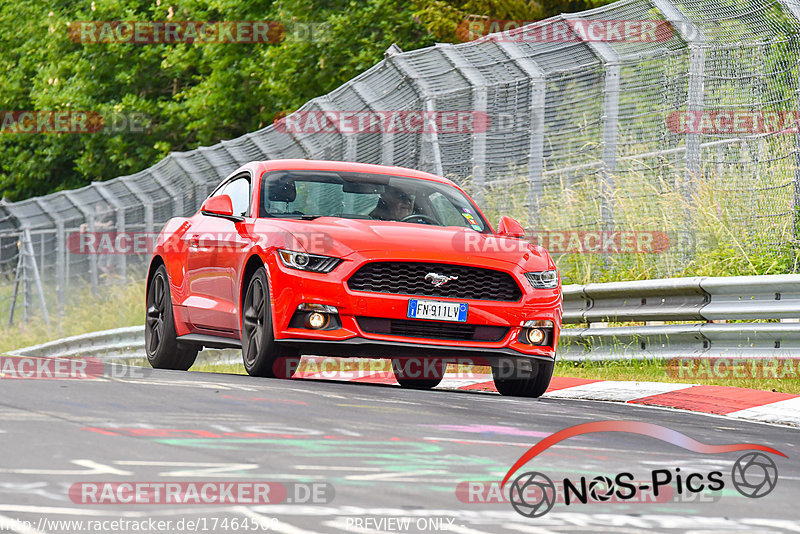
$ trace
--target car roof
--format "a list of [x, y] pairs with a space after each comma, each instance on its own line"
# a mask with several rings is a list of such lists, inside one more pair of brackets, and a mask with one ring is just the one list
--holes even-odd
[[339, 172], [357, 172], [409, 177], [427, 180], [449, 185], [457, 185], [447, 178], [425, 172], [402, 167], [338, 161], [297, 159], [276, 159], [270, 160], [253, 162], [245, 167], [254, 166], [258, 173], [280, 170], [319, 170]]

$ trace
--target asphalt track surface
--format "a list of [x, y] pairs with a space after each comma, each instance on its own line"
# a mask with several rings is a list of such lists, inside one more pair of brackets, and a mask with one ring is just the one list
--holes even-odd
[[[413, 391], [385, 385], [314, 380], [281, 381], [234, 375], [134, 369], [135, 377], [86, 380], [0, 380], [0, 529], [30, 534], [44, 532], [270, 532], [293, 534], [332, 532], [452, 532], [461, 534], [583, 532], [800, 532], [799, 430], [654, 408], [608, 403], [555, 399], [515, 399], [477, 391]], [[649, 436], [625, 433], [599, 433], [573, 437], [545, 451], [516, 473], [536, 470], [556, 480], [631, 472], [638, 481], [650, 479], [652, 469], [706, 473], [716, 470], [724, 472], [724, 490], [690, 501], [557, 504], [541, 518], [522, 517], [507, 503], [462, 502], [456, 490], [464, 481], [499, 481], [526, 450], [546, 436], [576, 424], [607, 420], [632, 420], [659, 424], [706, 444], [757, 443], [782, 451], [788, 458], [773, 456], [780, 475], [774, 491], [759, 499], [744, 498], [731, 485], [731, 466], [742, 453], [700, 454]], [[227, 504], [86, 504], [70, 499], [69, 488], [83, 482], [148, 482], [267, 481], [281, 483], [316, 483], [336, 492], [329, 503]], [[107, 523], [114, 520], [138, 521], [137, 526]], [[147, 519], [172, 522], [160, 529]]]

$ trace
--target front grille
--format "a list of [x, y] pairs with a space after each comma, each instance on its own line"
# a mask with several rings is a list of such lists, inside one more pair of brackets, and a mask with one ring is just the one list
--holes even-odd
[[431, 321], [375, 318], [367, 317], [356, 317], [359, 326], [364, 332], [369, 333], [432, 339], [466, 340], [492, 342], [503, 340], [509, 329], [507, 327]]
[[[509, 273], [477, 267], [445, 264], [405, 262], [373, 262], [363, 266], [348, 279], [348, 287], [354, 291], [388, 293], [419, 296], [442, 297], [477, 300], [518, 301], [522, 295], [520, 288]], [[439, 287], [435, 287], [426, 277], [430, 273], [459, 277]]]

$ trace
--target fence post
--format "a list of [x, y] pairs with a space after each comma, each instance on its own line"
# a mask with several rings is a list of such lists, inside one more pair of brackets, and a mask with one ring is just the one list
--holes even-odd
[[[387, 63], [393, 66], [403, 78], [407, 79], [415, 89], [420, 99], [424, 105], [424, 110], [428, 116], [432, 116], [436, 111], [435, 99], [425, 80], [421, 77], [403, 55], [399, 48], [395, 44], [387, 50], [386, 55]], [[427, 136], [427, 144], [431, 159], [432, 172], [440, 176], [444, 174], [442, 160], [439, 145], [437, 131], [432, 131]], [[422, 157], [421, 167], [425, 167], [427, 162]]]
[[[704, 47], [705, 41], [702, 31], [675, 5], [669, 0], [652, 0], [653, 5], [662, 12], [665, 18], [680, 35], [689, 48], [688, 82], [687, 95], [687, 113], [701, 113], [704, 107], [703, 96], [703, 88], [706, 52]], [[693, 255], [697, 239], [689, 239], [695, 234], [692, 214], [689, 209], [696, 194], [696, 181], [700, 174], [701, 146], [701, 133], [687, 132], [685, 137], [686, 143], [684, 181], [680, 186], [686, 207], [684, 211], [684, 229], [679, 240], [680, 247], [686, 261]]]
[[[478, 69], [471, 64], [452, 44], [436, 44], [438, 48], [461, 75], [465, 78], [472, 88], [473, 131], [471, 132], [472, 140], [472, 175], [476, 193], [476, 201], [479, 205], [483, 203], [484, 194], [486, 186], [486, 145], [487, 129], [490, 123], [487, 111], [487, 81]], [[479, 131], [475, 131], [476, 117], [478, 113], [482, 115], [483, 124]]]
[[52, 215], [53, 210], [50, 204], [43, 198], [34, 198], [33, 200], [52, 222], [56, 228], [56, 248], [55, 252], [57, 309], [59, 314], [65, 313], [65, 294], [67, 281], [65, 265], [68, 257], [67, 253], [65, 229], [63, 220]]
[[31, 234], [29, 228], [25, 227], [20, 236], [17, 267], [15, 275], [15, 283], [10, 306], [8, 322], [9, 327], [13, 325], [13, 318], [19, 293], [20, 280], [23, 286], [22, 294], [23, 298], [23, 319], [26, 323], [30, 318], [31, 292], [29, 276], [32, 277], [39, 296], [39, 301], [45, 322], [49, 326], [50, 322], [38, 268], [35, 254], [33, 249]]
[[173, 209], [172, 217], [181, 216], [185, 215], [183, 200], [183, 196], [171, 182], [162, 174], [158, 165], [157, 165], [149, 169], [149, 173], [160, 187], [167, 192], [168, 196], [172, 199]]
[[[615, 177], [617, 162], [617, 151], [619, 124], [619, 101], [621, 68], [618, 54], [608, 43], [589, 41], [583, 42], [603, 65], [604, 75], [602, 130], [601, 153], [602, 165], [600, 186], [601, 194], [601, 219], [604, 232], [612, 232], [615, 226], [614, 215]], [[585, 20], [578, 16], [563, 15], [564, 20]], [[605, 266], [609, 265], [609, 257], [604, 249], [602, 253]], [[572, 24], [573, 33], [579, 40], [583, 38]]]
[[[113, 206], [116, 214], [116, 233], [125, 233], [125, 212], [124, 208], [119, 201], [108, 189], [102, 182], [93, 182], [93, 185], [106, 202]], [[117, 258], [118, 266], [123, 282], [127, 277], [127, 255], [117, 250]]]
[[136, 183], [128, 176], [120, 179], [120, 181], [143, 205], [145, 213], [145, 232], [149, 234], [154, 234], [153, 200], [142, 191]]
[[[800, 259], [798, 255], [798, 247], [800, 247], [800, 134], [796, 133], [793, 137], [794, 147], [793, 155], [794, 163], [794, 171], [792, 205], [793, 218], [792, 233], [794, 241], [791, 246], [792, 256], [792, 268], [794, 273], [798, 271]], [[782, 0], [782, 4], [793, 15], [796, 20], [800, 21], [800, 3], [796, 0]], [[796, 111], [800, 105], [800, 80], [795, 79], [794, 108]], [[795, 111], [794, 116], [794, 127], [796, 130], [800, 129], [800, 113]], [[800, 56], [797, 60], [798, 69], [800, 67]]]
[[531, 90], [530, 101], [530, 129], [528, 161], [528, 223], [531, 230], [540, 231], [540, 205], [543, 192], [545, 112], [546, 100], [546, 78], [543, 69], [532, 59], [528, 57], [515, 42], [500, 40], [495, 44], [528, 76]]
[[[90, 208], [85, 207], [77, 198], [73, 191], [64, 191], [65, 196], [83, 215], [87, 223], [89, 232], [94, 233], [96, 228], [95, 223], [95, 212]], [[97, 253], [89, 253], [90, 280], [92, 291], [96, 296], [98, 289], [98, 272]]]
[[356, 161], [356, 136], [351, 132], [342, 132], [340, 127], [341, 123], [340, 121], [335, 119], [335, 115], [339, 111], [333, 103], [328, 95], [324, 95], [313, 100], [313, 103], [317, 105], [324, 114], [332, 114], [334, 117], [333, 123], [337, 129], [338, 135], [344, 138], [345, 145], [343, 157], [345, 161]]
[[[199, 209], [208, 194], [208, 186], [206, 180], [200, 177], [200, 172], [187, 168], [188, 164], [192, 161], [185, 157], [184, 153], [176, 152], [169, 155], [189, 178], [194, 185], [195, 193], [195, 203], [192, 207], [190, 213], [193, 213]], [[184, 216], [189, 215], [189, 213], [184, 213], [178, 216]], [[255, 139], [251, 135], [250, 139]]]
[[[351, 86], [353, 90], [364, 103], [369, 110], [374, 113], [381, 110], [374, 109], [374, 103], [378, 101], [379, 97], [375, 93], [369, 85], [360, 80], [354, 82]], [[380, 163], [384, 165], [393, 165], [394, 161], [394, 133], [382, 130], [381, 135], [381, 159]]]

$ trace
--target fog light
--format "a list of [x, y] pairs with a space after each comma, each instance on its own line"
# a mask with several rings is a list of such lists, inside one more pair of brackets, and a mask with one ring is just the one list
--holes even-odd
[[545, 332], [538, 328], [531, 328], [527, 330], [526, 336], [527, 334], [527, 339], [530, 344], [537, 345], [543, 342], [545, 338]]
[[323, 328], [327, 325], [328, 321], [328, 317], [321, 313], [317, 312], [313, 312], [308, 315], [306, 319], [307, 326], [313, 329], [319, 329]]

